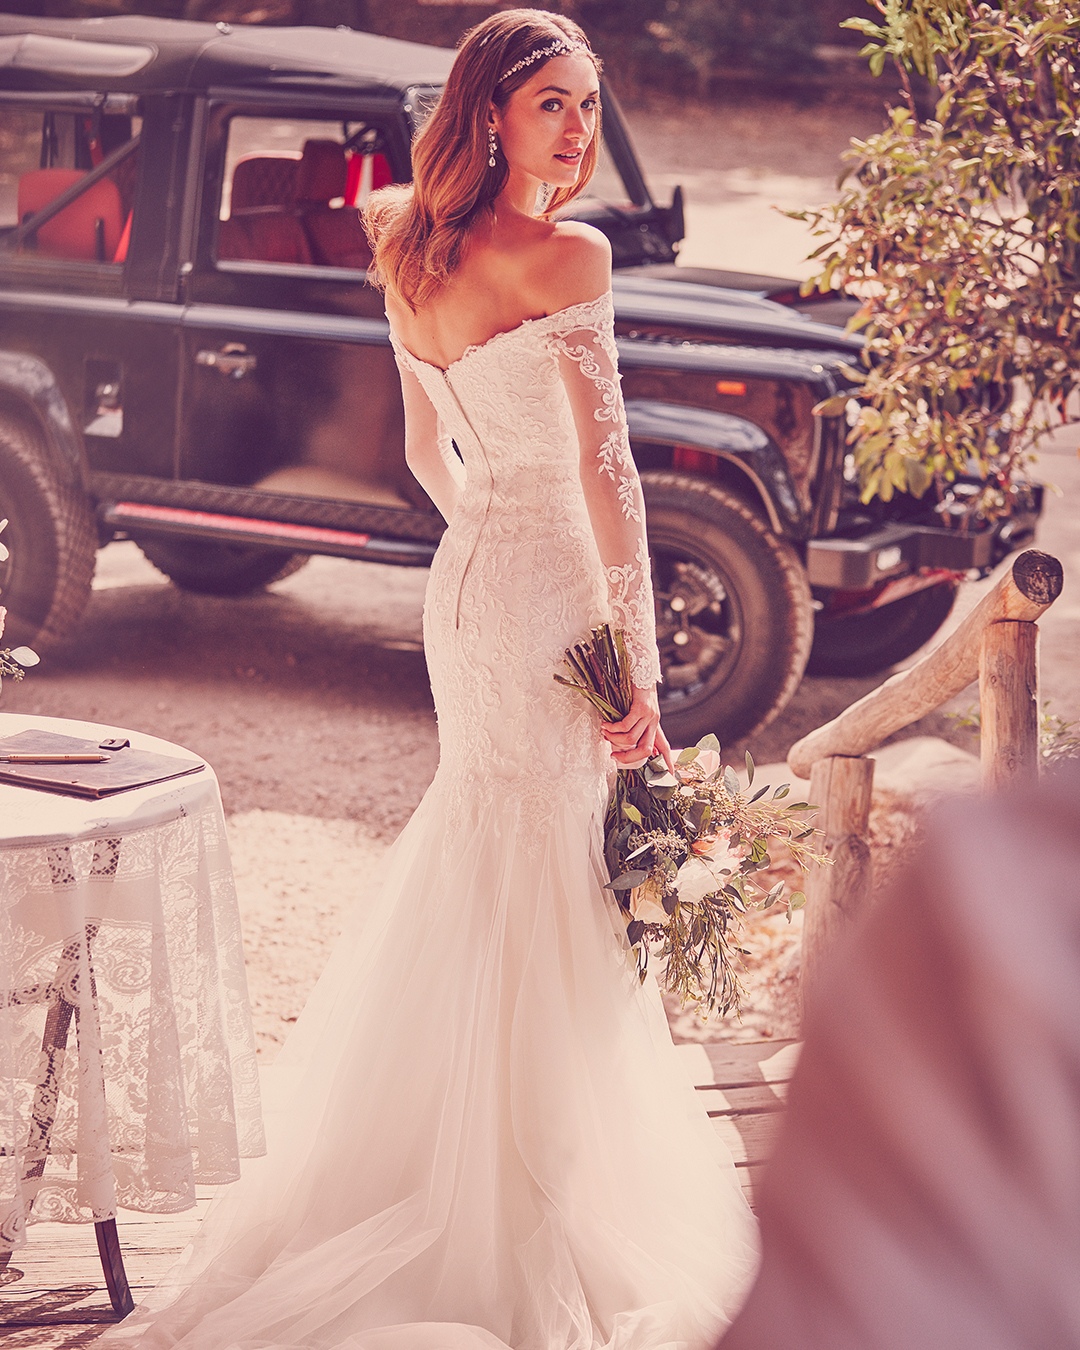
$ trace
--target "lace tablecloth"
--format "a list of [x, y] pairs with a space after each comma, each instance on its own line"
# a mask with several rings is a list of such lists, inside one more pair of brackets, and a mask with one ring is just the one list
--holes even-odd
[[[151, 1212], [173, 1212], [193, 1206], [195, 1182], [222, 1183], [237, 1179], [240, 1158], [264, 1152], [254, 1040], [250, 1018], [238, 911], [217, 781], [209, 767], [184, 777], [91, 802], [0, 784], [0, 1251], [22, 1244], [27, 1221], [95, 1222], [115, 1216], [117, 1206]], [[119, 729], [59, 719], [0, 713], [0, 738], [33, 727], [101, 740]], [[134, 747], [185, 755], [167, 742], [124, 730]]]

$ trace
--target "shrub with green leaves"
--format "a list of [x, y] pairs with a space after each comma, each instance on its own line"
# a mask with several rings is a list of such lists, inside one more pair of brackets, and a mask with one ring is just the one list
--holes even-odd
[[[796, 213], [826, 239], [815, 252], [823, 270], [804, 289], [852, 288], [864, 301], [852, 326], [866, 330], [867, 369], [857, 374], [862, 405], [851, 436], [863, 500], [942, 488], [959, 474], [978, 473], [985, 488], [971, 499], [971, 511], [991, 515], [1006, 509], [1011, 482], [1046, 428], [1076, 418], [1067, 401], [1080, 385], [1077, 352], [1080, 341], [1080, 0], [1003, 0], [996, 6], [963, 0], [880, 0], [881, 22], [853, 18], [845, 23], [869, 38], [863, 50], [876, 74], [891, 58], [901, 70], [908, 104], [894, 109], [883, 132], [853, 145], [842, 197], [822, 210]], [[933, 118], [920, 122], [910, 81], [913, 71], [930, 80], [940, 93]]]

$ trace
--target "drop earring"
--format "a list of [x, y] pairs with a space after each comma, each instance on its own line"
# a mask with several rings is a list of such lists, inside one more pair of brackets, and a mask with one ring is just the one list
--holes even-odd
[[495, 153], [497, 145], [496, 133], [493, 126], [489, 123], [488, 130], [488, 167], [492, 168], [496, 167]]

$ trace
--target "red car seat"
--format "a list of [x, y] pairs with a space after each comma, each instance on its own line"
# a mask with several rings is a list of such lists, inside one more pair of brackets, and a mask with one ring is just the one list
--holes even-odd
[[[106, 178], [95, 183], [37, 231], [36, 248], [38, 253], [54, 257], [101, 262], [114, 261], [122, 234], [124, 215], [119, 191], [115, 183]], [[47, 168], [30, 171], [22, 175], [18, 183], [17, 207], [20, 223], [35, 214], [86, 175], [83, 169]]]

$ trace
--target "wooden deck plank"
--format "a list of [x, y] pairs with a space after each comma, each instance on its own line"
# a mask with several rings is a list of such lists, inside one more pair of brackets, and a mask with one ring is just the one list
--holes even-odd
[[[37, 1350], [81, 1350], [117, 1320], [107, 1293], [92, 1224], [39, 1223], [30, 1226], [27, 1245], [13, 1253], [6, 1275], [22, 1272], [20, 1277], [0, 1285], [0, 1350], [18, 1350], [31, 1345]], [[163, 1279], [195, 1233], [217, 1187], [198, 1187], [196, 1207], [175, 1215], [149, 1215], [121, 1209], [117, 1219], [118, 1236], [132, 1294], [136, 1303]]]
[[750, 1115], [738, 1117], [723, 1117], [712, 1120], [713, 1126], [718, 1136], [728, 1148], [737, 1166], [766, 1162], [771, 1154], [780, 1126], [781, 1116], [775, 1112], [767, 1115]]
[[[116, 1319], [106, 1293], [92, 1225], [32, 1224], [27, 1246], [13, 1254], [10, 1268], [24, 1272], [20, 1278], [0, 1285], [0, 1350], [84, 1350]], [[780, 1125], [787, 1083], [798, 1054], [798, 1042], [754, 1042], [704, 1045], [712, 1080], [696, 1083], [717, 1133], [729, 1149], [735, 1161], [738, 1177], [751, 1204]], [[197, 1207], [179, 1215], [149, 1215], [121, 1210], [117, 1226], [124, 1261], [135, 1302], [161, 1281], [192, 1238], [217, 1188], [199, 1187]], [[707, 1078], [704, 1056], [687, 1057], [698, 1078]]]
[[711, 1116], [723, 1114], [773, 1113], [782, 1111], [786, 1100], [787, 1083], [768, 1083], [748, 1086], [738, 1085], [733, 1087], [719, 1084], [699, 1085], [697, 1090], [702, 1094], [702, 1102]]
[[730, 1042], [709, 1043], [703, 1046], [712, 1066], [715, 1082], [732, 1086], [788, 1081], [793, 1073], [801, 1043], [792, 1040], [738, 1043]]

